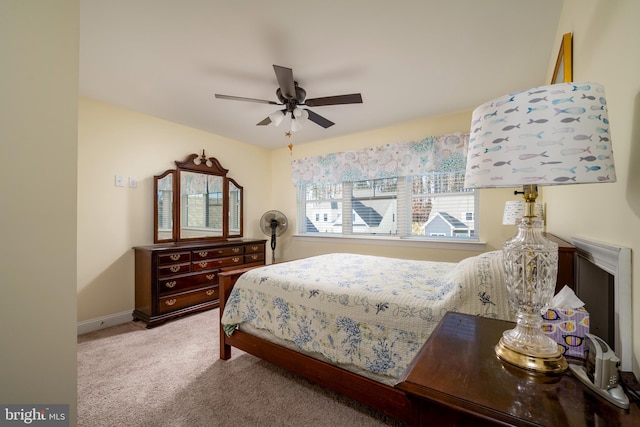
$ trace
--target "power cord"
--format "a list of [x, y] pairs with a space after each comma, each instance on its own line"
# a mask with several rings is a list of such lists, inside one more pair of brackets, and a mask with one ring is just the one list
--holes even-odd
[[636, 404], [636, 405], [640, 406], [640, 384], [636, 378], [633, 372], [627, 372], [619, 371], [620, 379], [620, 383], [627, 394]]

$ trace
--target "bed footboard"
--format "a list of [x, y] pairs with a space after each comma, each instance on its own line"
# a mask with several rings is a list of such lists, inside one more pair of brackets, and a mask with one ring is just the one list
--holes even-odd
[[[219, 314], [221, 319], [223, 314], [226, 302], [237, 280], [242, 274], [251, 269], [256, 268], [256, 266], [248, 267], [240, 269], [223, 271], [218, 274], [219, 282]], [[222, 323], [219, 321], [220, 349], [220, 359], [227, 360], [231, 357], [231, 346], [226, 341], [227, 337], [223, 329]]]
[[[302, 377], [308, 380], [351, 398], [386, 414], [403, 421], [409, 422], [411, 418], [411, 404], [405, 393], [398, 389], [369, 379], [324, 362], [251, 335], [239, 330], [234, 332], [230, 337], [226, 335], [220, 322], [220, 359], [227, 360], [231, 357], [231, 346], [235, 347]], [[220, 316], [222, 316], [226, 301], [238, 278], [252, 267], [234, 270], [219, 273], [220, 299]]]

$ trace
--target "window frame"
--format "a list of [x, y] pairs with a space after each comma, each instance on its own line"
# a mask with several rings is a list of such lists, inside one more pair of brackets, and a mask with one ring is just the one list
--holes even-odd
[[[307, 185], [321, 186], [324, 184], [298, 184], [298, 200], [297, 205], [298, 225], [297, 236], [338, 238], [355, 236], [362, 239], [371, 239], [376, 240], [380, 238], [405, 241], [410, 240], [429, 242], [442, 242], [480, 243], [479, 238], [478, 216], [479, 202], [479, 192], [472, 189], [465, 189], [455, 192], [429, 193], [434, 195], [459, 194], [465, 193], [473, 196], [473, 211], [465, 210], [459, 213], [466, 215], [460, 222], [473, 223], [469, 236], [432, 236], [425, 234], [413, 234], [412, 228], [413, 216], [413, 202], [414, 198], [412, 182], [413, 176], [407, 177], [389, 177], [397, 180], [397, 184], [395, 197], [391, 196], [380, 196], [379, 199], [391, 198], [396, 200], [396, 209], [392, 216], [396, 227], [395, 232], [390, 234], [353, 232], [352, 221], [348, 221], [346, 233], [344, 223], [340, 223], [341, 233], [331, 232], [307, 231], [307, 207], [310, 202], [318, 202], [319, 199], [306, 200], [306, 195], [309, 191]], [[341, 217], [343, 221], [355, 215], [352, 205], [353, 200], [375, 199], [375, 197], [354, 197], [352, 189], [354, 183], [346, 181], [339, 184], [332, 185], [342, 185], [341, 192], [342, 197], [338, 203], [342, 203], [342, 213]], [[456, 179], [464, 178], [464, 172], [454, 172], [459, 175]], [[374, 181], [389, 178], [380, 178], [376, 179], [359, 181]], [[444, 174], [452, 174], [452, 172], [433, 172]], [[466, 220], [468, 213], [472, 216], [471, 220]]]

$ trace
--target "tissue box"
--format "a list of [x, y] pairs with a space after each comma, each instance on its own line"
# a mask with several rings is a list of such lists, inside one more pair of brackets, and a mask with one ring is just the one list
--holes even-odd
[[586, 333], [589, 333], [589, 313], [583, 308], [574, 309], [554, 308], [549, 308], [543, 316], [543, 329], [544, 333], [558, 343], [564, 350], [564, 355], [570, 357], [584, 359], [584, 353], [585, 347], [584, 338]]

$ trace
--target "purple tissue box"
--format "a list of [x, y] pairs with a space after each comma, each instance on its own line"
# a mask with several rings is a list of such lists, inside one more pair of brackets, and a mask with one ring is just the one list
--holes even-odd
[[589, 332], [589, 313], [583, 308], [574, 309], [554, 308], [549, 308], [543, 316], [543, 329], [544, 333], [555, 341], [562, 347], [565, 356], [584, 359], [584, 352], [585, 348], [584, 341], [585, 334]]

